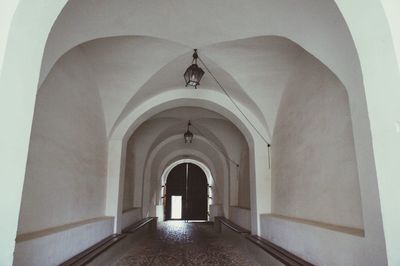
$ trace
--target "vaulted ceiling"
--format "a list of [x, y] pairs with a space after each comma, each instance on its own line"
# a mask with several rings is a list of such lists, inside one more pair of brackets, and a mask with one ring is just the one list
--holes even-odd
[[[344, 22], [333, 1], [267, 1], [253, 0], [245, 5], [240, 0], [228, 1], [187, 1], [179, 0], [146, 2], [142, 1], [119, 1], [117, 5], [105, 0], [70, 0], [56, 21], [46, 46], [41, 74], [40, 85], [48, 78], [55, 63], [72, 49], [80, 49], [92, 71], [100, 96], [103, 107], [107, 135], [111, 136], [117, 126], [142, 103], [150, 100], [160, 93], [184, 89], [183, 73], [191, 61], [192, 49], [198, 47], [200, 57], [223, 85], [236, 103], [240, 105], [246, 115], [250, 115], [257, 121], [252, 121], [267, 139], [271, 140], [281, 96], [296, 70], [301, 69], [304, 61], [314, 60], [314, 64], [327, 65], [348, 88], [360, 83], [355, 66], [358, 62], [350, 35]], [[224, 94], [207, 72], [198, 90], [187, 88], [194, 94], [205, 94], [209, 91]]]

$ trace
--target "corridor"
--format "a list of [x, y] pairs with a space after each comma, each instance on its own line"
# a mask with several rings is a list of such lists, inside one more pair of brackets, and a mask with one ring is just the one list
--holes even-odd
[[0, 214], [0, 266], [168, 265], [265, 265], [400, 266], [400, 163], [400, 34], [400, 0], [254, 0], [204, 1], [182, 0], [113, 1], [103, 0], [5, 0], [0, 5], [0, 119], [1, 123], [0, 150]]
[[194, 223], [196, 222], [187, 223], [180, 221], [169, 221], [158, 223], [157, 233], [146, 239], [133, 243], [129, 251], [116, 260], [113, 266], [149, 265], [260, 265], [254, 261], [238, 243], [233, 240], [214, 232], [212, 223]]

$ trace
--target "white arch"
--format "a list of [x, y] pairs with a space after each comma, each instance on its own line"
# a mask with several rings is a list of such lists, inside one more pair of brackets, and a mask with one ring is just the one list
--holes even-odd
[[[164, 147], [174, 141], [183, 139], [181, 135], [175, 134], [177, 135], [173, 135], [159, 143], [150, 151], [145, 163], [145, 167], [143, 172], [143, 176], [146, 177], [146, 173], [149, 173], [150, 168], [152, 168], [152, 163], [153, 159], [157, 156], [158, 152]], [[216, 148], [215, 144], [214, 144], [209, 140], [202, 136], [197, 136], [197, 137], [200, 141], [205, 143], [206, 145], [211, 147], [216, 153], [217, 154], [219, 154], [222, 161], [226, 162], [226, 159], [219, 149]], [[215, 171], [214, 172], [214, 178], [210, 171], [210, 178], [212, 178], [212, 180], [208, 180], [209, 183], [214, 183]], [[175, 150], [174, 152], [171, 152], [171, 154], [175, 154]], [[208, 164], [210, 168], [212, 164]], [[185, 149], [190, 151], [190, 148]], [[215, 166], [211, 167], [214, 169], [215, 169]], [[209, 170], [208, 166], [207, 168], [207, 172]]]
[[[219, 92], [202, 90], [195, 93], [193, 90], [177, 89], [159, 94], [141, 104], [124, 119], [117, 126], [110, 137], [109, 150], [106, 213], [113, 216], [117, 217], [116, 222], [115, 230], [118, 231], [120, 227], [119, 219], [122, 201], [122, 197], [120, 193], [124, 178], [125, 161], [123, 157], [125, 153], [126, 145], [128, 139], [137, 128], [145, 121], [156, 114], [169, 109], [184, 106], [190, 106], [199, 107], [211, 110], [221, 114], [237, 126], [244, 136], [249, 147], [249, 152], [252, 153], [253, 145], [254, 141], [262, 141], [261, 139], [226, 96]], [[266, 199], [270, 193], [269, 186], [257, 186], [268, 190], [262, 193], [268, 204], [262, 205], [265, 211], [270, 209], [270, 202]], [[250, 165], [250, 177], [256, 179], [255, 162]], [[261, 125], [250, 112], [248, 118], [257, 126]], [[259, 175], [257, 182], [264, 182], [263, 175]], [[266, 131], [261, 132], [266, 134]]]
[[[190, 159], [188, 158], [182, 159], [176, 158], [171, 161], [164, 169], [160, 177], [161, 186], [160, 187], [156, 193], [157, 202], [156, 204], [161, 207], [156, 207], [159, 208], [164, 209], [163, 201], [162, 198], [165, 192], [166, 184], [169, 174], [172, 170], [172, 169], [178, 165], [185, 163], [191, 163], [196, 165], [201, 168], [201, 169], [204, 173], [206, 175], [207, 181], [208, 186], [213, 190], [212, 184], [213, 180], [213, 175], [212, 177], [211, 171], [206, 164], [204, 164], [201, 160], [197, 159], [193, 156], [194, 157]], [[211, 198], [211, 203], [209, 198], [208, 200], [208, 213], [209, 211], [209, 207], [213, 202], [213, 198]], [[156, 212], [156, 216], [161, 220], [165, 219], [164, 218], [159, 216], [160, 214], [157, 210]], [[212, 192], [211, 197], [213, 194]], [[161, 212], [164, 213], [164, 211]]]
[[[171, 163], [171, 164], [166, 167], [161, 176], [161, 183], [165, 188], [169, 174], [173, 168], [177, 166], [178, 165], [185, 163], [190, 163], [195, 165], [199, 167], [204, 173], [206, 175], [207, 181], [208, 186], [209, 186], [213, 187], [214, 181], [214, 179], [209, 168], [203, 163], [202, 162], [195, 159], [181, 159]], [[158, 198], [161, 203], [162, 187], [160, 190], [160, 194]], [[209, 210], [209, 205], [208, 203], [207, 206], [208, 212]], [[212, 205], [212, 200], [211, 203]], [[209, 203], [209, 199], [208, 202]]]
[[[160, 138], [161, 134], [155, 138], [155, 140], [151, 146], [146, 156], [145, 163], [145, 165], [148, 165], [149, 158], [153, 158], [151, 156], [158, 152], [166, 145], [174, 141], [182, 138], [182, 134], [172, 133], [174, 134], [166, 135], [162, 135], [162, 138]], [[202, 135], [198, 135], [195, 137], [204, 142], [214, 150], [218, 153], [220, 153], [227, 161], [227, 152], [225, 147], [222, 143], [214, 134], [210, 133], [213, 136], [210, 140], [208, 135], [208, 137]], [[143, 176], [145, 176], [145, 169], [143, 172]]]
[[214, 182], [213, 177], [210, 170], [207, 166], [207, 165], [202, 162], [198, 160], [192, 159], [181, 159], [174, 162], [167, 166], [163, 172], [160, 177], [161, 179], [161, 184], [164, 185], [166, 184], [168, 176], [172, 169], [179, 164], [188, 163], [194, 164], [201, 168], [205, 174], [207, 179], [207, 183], [211, 186]]
[[[190, 151], [192, 152], [188, 154], [190, 158], [184, 158], [186, 159], [195, 160], [202, 163], [210, 169], [210, 175], [211, 173], [210, 179], [212, 183], [209, 182], [210, 185], [214, 184], [212, 189], [214, 194], [217, 201], [221, 201], [222, 199], [220, 189], [216, 184], [216, 176], [218, 172], [216, 170], [214, 165], [213, 164], [214, 162], [209, 159], [205, 154], [198, 151]], [[185, 152], [188, 150], [177, 150], [162, 160], [160, 170], [164, 169], [175, 162], [176, 161], [182, 160], [180, 155], [183, 154], [180, 152]], [[222, 172], [222, 176], [225, 178], [227, 170], [223, 167]], [[164, 172], [161, 172], [161, 173], [160, 177], [163, 173]], [[159, 198], [162, 195], [158, 195]]]
[[[124, 119], [117, 126], [110, 137], [109, 146], [109, 158], [108, 162], [106, 214], [116, 217], [116, 221], [114, 231], [119, 232], [121, 225], [120, 220], [122, 208], [122, 203], [123, 199], [122, 195], [124, 179], [125, 160], [124, 155], [128, 138], [142, 123], [151, 117], [160, 112], [170, 109], [183, 106], [190, 106], [199, 107], [211, 110], [221, 114], [237, 126], [244, 136], [249, 147], [250, 154], [254, 153], [254, 147], [267, 150], [266, 145], [258, 134], [253, 129], [248, 122], [224, 94], [214, 91], [206, 90], [202, 90], [195, 93], [193, 90], [176, 89], [156, 95], [137, 107]], [[264, 168], [267, 154], [260, 151], [260, 155], [251, 155], [255, 158], [262, 164], [257, 172], [255, 159], [250, 165], [250, 175], [251, 183], [256, 184], [253, 188], [260, 192], [253, 192], [251, 196], [256, 197], [265, 202], [257, 205], [255, 199], [251, 201], [253, 206], [252, 207], [253, 215], [258, 217], [254, 219], [253, 228], [253, 232], [259, 232], [260, 228], [259, 221], [259, 215], [270, 211], [270, 201], [268, 198], [270, 194], [270, 182], [264, 178], [266, 171], [260, 171]], [[242, 106], [248, 117], [257, 128], [262, 129], [261, 124], [247, 109]], [[254, 141], [259, 144], [253, 145]], [[265, 128], [262, 133], [266, 133]]]
[[[151, 171], [154, 161], [161, 149], [173, 141], [180, 140], [182, 135], [176, 135], [167, 139], [158, 145], [152, 150], [147, 159], [145, 165], [143, 176], [142, 198], [143, 212], [145, 215], [148, 211], [148, 208], [145, 207], [145, 204], [149, 204], [150, 201], [154, 192], [156, 192], [151, 186], [151, 178], [152, 176]], [[212, 169], [214, 174], [213, 176], [214, 178], [218, 177], [216, 172], [217, 167], [214, 165], [215, 161], [210, 160], [209, 156], [200, 151], [188, 148], [186, 149], [180, 149], [172, 152], [168, 154], [168, 156], [162, 159], [159, 169], [165, 168], [166, 164], [170, 162], [173, 159], [183, 154], [187, 154], [192, 156], [196, 156], [202, 159]], [[200, 141], [204, 142], [204, 144], [211, 147], [214, 151], [218, 157], [221, 162], [222, 166], [223, 174], [222, 178], [224, 183], [228, 181], [225, 180], [230, 177], [229, 176], [230, 169], [227, 161], [223, 154], [217, 149], [210, 144], [208, 140], [203, 137], [199, 136]], [[216, 193], [219, 197], [220, 193], [218, 188], [216, 188]], [[213, 180], [213, 183], [217, 184], [216, 180]], [[159, 176], [160, 172], [156, 174]], [[223, 197], [226, 198], [226, 195]], [[161, 186], [161, 182], [159, 185]]]
[[[194, 164], [201, 168], [204, 173], [205, 173], [207, 180], [208, 185], [211, 186], [213, 185], [213, 177], [209, 168], [202, 162], [198, 160], [194, 159], [181, 159], [171, 163], [171, 164], [166, 167], [162, 174], [160, 178], [161, 180], [161, 185], [164, 186], [166, 185], [167, 179], [172, 169], [178, 165], [186, 163], [189, 163]], [[158, 198], [159, 202], [161, 199], [162, 192], [160, 192], [160, 196]]]
[[[133, 110], [122, 120], [119, 123], [112, 133], [110, 137], [111, 140], [126, 140], [138, 127], [138, 126], [151, 117], [163, 111], [174, 108], [187, 106], [198, 107], [211, 110], [220, 114], [225, 117], [237, 126], [244, 136], [250, 147], [252, 144], [254, 139], [259, 137], [254, 131], [249, 123], [226, 96], [222, 93], [211, 90], [203, 90], [199, 91], [189, 90], [182, 88], [178, 88], [176, 89], [161, 93], [147, 100]], [[266, 136], [267, 132], [260, 121], [250, 112], [243, 106], [238, 103], [240, 107], [246, 114], [250, 120], [263, 135]]]

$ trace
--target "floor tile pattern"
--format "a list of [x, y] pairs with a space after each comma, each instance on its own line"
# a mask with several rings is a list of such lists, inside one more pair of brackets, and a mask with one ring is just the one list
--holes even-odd
[[212, 223], [187, 223], [179, 221], [169, 221], [167, 222], [159, 223], [157, 233], [145, 240], [139, 241], [133, 245], [131, 249], [116, 261], [112, 266], [150, 265], [221, 265], [260, 265], [250, 257], [243, 248], [238, 245], [237, 241], [227, 238], [213, 231]]

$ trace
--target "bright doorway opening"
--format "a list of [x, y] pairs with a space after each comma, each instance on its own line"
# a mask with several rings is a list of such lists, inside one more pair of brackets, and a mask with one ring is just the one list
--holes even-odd
[[182, 219], [182, 196], [171, 195], [171, 219]]

